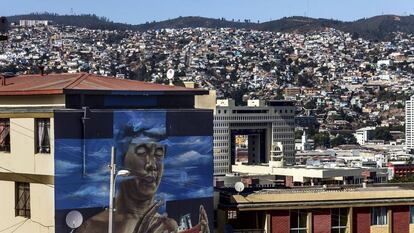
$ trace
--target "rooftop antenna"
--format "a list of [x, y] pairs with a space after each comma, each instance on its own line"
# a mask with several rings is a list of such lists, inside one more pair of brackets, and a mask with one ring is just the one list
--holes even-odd
[[236, 182], [234, 186], [235, 189], [238, 193], [239, 196], [240, 194], [244, 189], [245, 187], [244, 183], [240, 182]]
[[175, 86], [173, 84], [173, 80], [175, 71], [173, 69], [169, 69], [167, 72], [167, 77], [169, 81], [169, 85], [171, 86]]
[[83, 218], [82, 214], [79, 211], [75, 210], [71, 210], [66, 216], [66, 223], [68, 227], [72, 229], [71, 232], [72, 233], [79, 227], [80, 227], [83, 222]]

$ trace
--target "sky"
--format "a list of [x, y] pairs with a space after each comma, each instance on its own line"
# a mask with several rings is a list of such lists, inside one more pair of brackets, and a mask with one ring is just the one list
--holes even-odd
[[213, 18], [240, 19], [240, 20], [249, 19], [254, 22], [261, 21], [259, 22], [273, 20], [288, 16], [305, 16], [317, 18], [339, 19], [345, 21], [353, 21], [362, 18], [385, 14], [407, 15], [414, 14], [414, 0], [11, 0], [0, 0], [0, 16], [9, 16], [17, 14], [25, 14], [35, 12], [48, 12], [62, 14], [95, 14], [99, 16], [104, 16], [115, 22], [134, 24], [144, 23], [148, 21], [157, 21], [175, 18], [181, 16], [200, 16]]

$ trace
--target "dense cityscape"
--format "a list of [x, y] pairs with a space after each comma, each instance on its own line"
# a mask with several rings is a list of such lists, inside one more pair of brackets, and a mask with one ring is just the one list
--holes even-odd
[[[8, 27], [6, 40], [0, 42], [0, 188], [8, 194], [3, 204], [9, 209], [0, 212], [0, 232], [110, 232], [137, 233], [152, 232], [327, 233], [405, 233], [414, 232], [414, 72], [414, 35], [396, 30], [388, 40], [373, 40], [329, 27], [309, 32], [279, 32], [234, 28], [171, 28], [141, 31], [123, 29], [107, 30], [55, 24], [47, 20], [19, 20]], [[41, 204], [49, 208], [41, 211]]]
[[176, 70], [176, 82], [193, 81], [203, 88], [217, 91], [217, 98], [233, 98], [239, 106], [248, 99], [261, 99], [265, 100], [286, 99], [298, 100], [300, 114], [312, 114], [317, 118], [320, 128], [324, 130], [354, 130], [368, 126], [378, 126], [387, 127], [388, 132], [378, 132], [377, 140], [391, 140], [389, 131], [404, 131], [404, 104], [414, 92], [411, 87], [414, 64], [414, 49], [411, 35], [396, 33], [394, 40], [387, 42], [371, 42], [333, 29], [307, 34], [294, 34], [244, 30], [195, 28], [181, 29], [170, 29], [142, 32], [93, 30], [68, 26], [49, 25], [33, 27], [13, 27], [9, 32], [10, 39], [3, 44], [3, 52], [0, 56], [2, 71], [20, 74], [38, 73], [41, 64], [47, 73], [67, 73], [84, 72], [107, 76], [160, 83], [168, 83], [165, 72], [171, 68]]

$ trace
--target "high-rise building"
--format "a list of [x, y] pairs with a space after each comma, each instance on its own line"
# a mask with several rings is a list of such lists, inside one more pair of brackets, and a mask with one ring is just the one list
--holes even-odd
[[244, 135], [248, 137], [248, 152], [247, 161], [243, 161], [250, 165], [269, 163], [280, 164], [277, 166], [289, 165], [293, 165], [295, 161], [294, 127], [295, 105], [293, 101], [270, 101], [266, 103], [260, 100], [249, 100], [247, 106], [236, 106], [234, 100], [228, 99], [223, 100], [217, 100], [216, 113], [214, 119], [214, 175], [223, 175], [232, 172], [231, 166], [240, 162], [237, 157], [235, 145], [235, 139], [237, 135]]
[[406, 146], [408, 150], [414, 149], [414, 96], [411, 96], [410, 100], [406, 101], [405, 112], [406, 119], [405, 122], [405, 131], [406, 135], [405, 139], [406, 143]]

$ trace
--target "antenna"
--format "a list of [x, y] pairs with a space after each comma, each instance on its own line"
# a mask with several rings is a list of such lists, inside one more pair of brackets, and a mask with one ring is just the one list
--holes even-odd
[[76, 210], [72, 210], [74, 211], [70, 211], [66, 216], [66, 223], [68, 227], [72, 229], [71, 233], [72, 232], [77, 228], [80, 227], [83, 222], [83, 218], [82, 214], [78, 211]]
[[169, 85], [172, 86], [173, 86], [173, 80], [175, 71], [173, 69], [169, 69], [167, 72], [167, 77], [169, 80]]
[[236, 182], [234, 186], [235, 189], [238, 193], [239, 195], [241, 191], [242, 192], [244, 189], [245, 188], [244, 183], [240, 182]]

